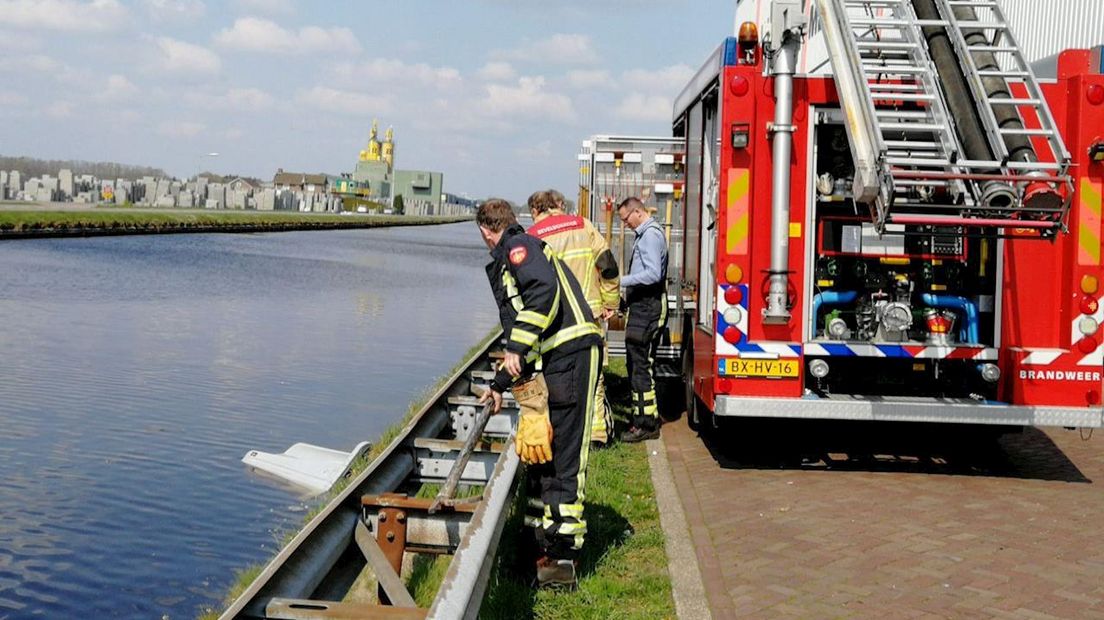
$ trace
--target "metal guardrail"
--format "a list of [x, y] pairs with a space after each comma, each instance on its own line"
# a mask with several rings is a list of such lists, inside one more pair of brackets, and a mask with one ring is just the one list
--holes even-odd
[[[424, 483], [443, 483], [451, 472], [477, 417], [475, 393], [481, 391], [491, 372], [494, 339], [446, 382], [414, 416], [385, 450], [318, 513], [277, 555], [220, 617], [224, 620], [248, 618], [277, 618], [291, 620], [358, 617], [369, 618], [476, 618], [513, 493], [519, 460], [507, 441], [492, 442], [487, 438], [505, 440], [512, 434], [517, 411], [513, 398], [505, 398], [503, 413], [490, 417], [484, 435], [461, 468], [459, 485], [482, 488], [482, 493], [470, 502], [455, 500], [430, 513], [431, 499], [411, 495]], [[453, 555], [446, 574], [430, 609], [418, 608], [400, 578], [403, 554], [414, 553]], [[370, 572], [378, 584], [376, 596], [357, 585]]]

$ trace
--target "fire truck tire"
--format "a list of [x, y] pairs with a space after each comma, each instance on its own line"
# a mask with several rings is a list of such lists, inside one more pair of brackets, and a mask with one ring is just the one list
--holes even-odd
[[714, 415], [698, 397], [691, 392], [688, 396], [687, 409], [688, 422], [691, 429], [704, 436], [712, 433], [717, 429], [716, 422]]
[[[682, 371], [684, 387], [684, 398], [687, 420], [691, 429], [702, 435], [712, 432], [716, 427], [715, 421], [711, 412], [696, 394], [693, 388], [693, 379], [694, 373], [693, 362], [694, 358], [692, 333], [684, 335], [683, 340], [684, 345], [682, 349]], [[689, 324], [689, 320], [684, 323]]]

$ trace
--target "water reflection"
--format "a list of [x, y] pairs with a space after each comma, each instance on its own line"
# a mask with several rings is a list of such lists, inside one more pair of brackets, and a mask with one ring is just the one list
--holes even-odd
[[405, 411], [410, 398], [443, 373], [494, 325], [496, 317], [482, 270], [487, 255], [469, 223], [445, 227], [252, 235], [194, 235], [19, 241], [0, 243], [0, 415], [0, 617], [193, 617], [201, 605], [218, 603], [235, 570], [274, 552], [276, 533], [302, 519], [295, 497], [279, 487], [247, 474], [238, 459], [249, 449], [281, 451], [298, 440], [348, 450], [361, 438], [373, 438]]

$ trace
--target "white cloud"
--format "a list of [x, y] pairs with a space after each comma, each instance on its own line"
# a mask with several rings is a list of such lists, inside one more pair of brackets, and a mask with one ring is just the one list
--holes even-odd
[[654, 70], [640, 69], [629, 70], [623, 73], [621, 79], [622, 85], [626, 88], [631, 88], [637, 90], [647, 90], [655, 92], [677, 92], [686, 85], [695, 72], [688, 64], [678, 64]]
[[482, 110], [486, 113], [494, 116], [511, 117], [509, 116], [549, 119], [567, 121], [575, 119], [575, 113], [571, 99], [562, 94], [550, 92], [545, 88], [545, 77], [520, 77], [515, 86], [493, 84], [486, 86], [486, 96], [482, 103]]
[[666, 97], [657, 95], [648, 95], [641, 93], [630, 93], [617, 107], [615, 113], [617, 117], [627, 120], [646, 121], [669, 121], [671, 117], [672, 105], [672, 100]]
[[49, 30], [94, 32], [112, 30], [124, 24], [128, 19], [128, 13], [118, 0], [93, 0], [89, 1], [67, 0], [0, 0], [0, 14], [5, 25], [17, 27]]
[[0, 92], [0, 106], [13, 107], [26, 105], [29, 101], [25, 96], [16, 93], [4, 92]]
[[477, 73], [478, 77], [490, 81], [506, 81], [511, 80], [516, 76], [516, 72], [510, 63], [502, 61], [492, 61], [485, 64]]
[[376, 116], [388, 113], [392, 110], [390, 101], [384, 97], [358, 92], [340, 90], [322, 86], [317, 86], [310, 90], [298, 93], [296, 97], [297, 103], [327, 112], [360, 116]]
[[289, 15], [295, 12], [294, 6], [292, 0], [235, 0], [234, 4], [240, 11], [251, 13], [259, 13], [273, 15]]
[[0, 55], [0, 72], [23, 73], [31, 72], [44, 73], [61, 71], [65, 66], [61, 63], [53, 58], [45, 55], [37, 54], [17, 56], [10, 56]]
[[169, 22], [192, 21], [202, 18], [206, 11], [206, 4], [201, 0], [142, 0], [146, 10], [155, 21]]
[[42, 43], [39, 39], [24, 32], [8, 31], [0, 31], [0, 51], [13, 52], [21, 52], [40, 49], [42, 47]]
[[160, 135], [172, 138], [179, 139], [196, 137], [206, 129], [205, 125], [199, 122], [177, 121], [167, 121], [159, 124], [156, 131]]
[[605, 86], [612, 87], [616, 86], [608, 70], [574, 70], [567, 72], [566, 77], [568, 84], [574, 88], [591, 88], [601, 86]]
[[119, 101], [125, 101], [135, 97], [140, 93], [139, 88], [123, 75], [114, 74], [109, 76], [107, 82], [96, 86], [97, 91], [93, 98], [98, 101], [104, 102]]
[[333, 71], [336, 78], [347, 84], [386, 84], [389, 89], [407, 85], [446, 88], [458, 86], [462, 80], [459, 70], [449, 67], [434, 67], [425, 63], [410, 64], [394, 59], [374, 59], [357, 63], [339, 63]]
[[286, 29], [269, 20], [255, 17], [244, 17], [236, 20], [231, 28], [223, 30], [215, 36], [215, 40], [220, 46], [230, 49], [255, 52], [285, 54], [332, 53], [354, 53], [360, 51], [360, 45], [352, 31], [345, 27], [325, 28], [314, 26], [303, 27], [296, 31]]
[[72, 116], [74, 111], [74, 105], [70, 102], [58, 101], [47, 106], [44, 110], [47, 115], [53, 118], [67, 118]]
[[230, 110], [249, 111], [266, 109], [272, 107], [275, 102], [274, 97], [264, 91], [254, 88], [231, 88], [220, 94], [210, 94], [190, 93], [184, 97], [189, 103], [197, 107], [213, 110]]
[[550, 140], [544, 140], [534, 145], [515, 149], [515, 153], [519, 156], [527, 159], [546, 160], [552, 158], [552, 145]]
[[156, 39], [161, 54], [160, 66], [165, 70], [174, 72], [204, 74], [217, 73], [221, 68], [221, 61], [217, 54], [205, 47], [166, 37]]
[[532, 62], [539, 62], [558, 65], [585, 64], [594, 64], [598, 55], [589, 36], [580, 34], [555, 34], [547, 38], [527, 43], [517, 48], [509, 50], [499, 50], [491, 54], [494, 58]]

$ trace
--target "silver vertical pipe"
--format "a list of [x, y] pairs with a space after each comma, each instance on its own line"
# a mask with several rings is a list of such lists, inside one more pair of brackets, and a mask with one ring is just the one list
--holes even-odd
[[787, 32], [780, 47], [773, 56], [771, 73], [774, 78], [774, 89], [776, 100], [775, 117], [771, 128], [773, 148], [771, 251], [770, 278], [767, 307], [763, 317], [766, 323], [787, 323], [791, 316], [788, 306], [788, 272], [790, 201], [790, 164], [794, 128], [792, 123], [793, 115], [793, 78], [801, 38], [799, 34]]

